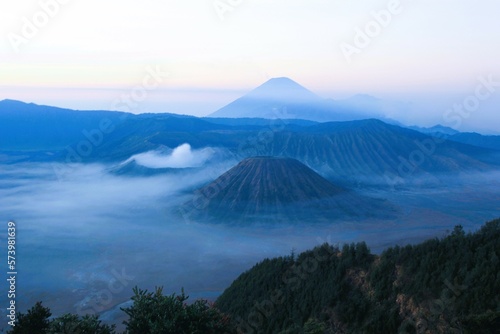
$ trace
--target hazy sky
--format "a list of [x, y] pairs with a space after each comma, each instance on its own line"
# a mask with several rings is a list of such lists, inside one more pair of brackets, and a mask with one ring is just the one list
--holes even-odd
[[[419, 106], [419, 113], [391, 115], [409, 122], [437, 122], [453, 103], [462, 103], [470, 94], [474, 94], [480, 77], [493, 76], [494, 80], [500, 81], [500, 22], [500, 0], [484, 0], [477, 2], [466, 0], [387, 0], [357, 1], [335, 0], [117, 0], [34, 0], [14, 1], [0, 0], [0, 99], [8, 98], [82, 109], [126, 109], [117, 104], [122, 94], [129, 95], [135, 90], [131, 111], [175, 112], [202, 115], [212, 112], [272, 77], [287, 76], [326, 98], [341, 98], [360, 93], [369, 94], [382, 98], [413, 102]], [[483, 101], [461, 126], [465, 129], [474, 127], [494, 130], [491, 124], [500, 122], [497, 105], [500, 88], [499, 83], [488, 101]]]

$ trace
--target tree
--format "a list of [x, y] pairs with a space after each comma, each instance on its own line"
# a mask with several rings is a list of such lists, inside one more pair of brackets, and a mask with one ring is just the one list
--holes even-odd
[[48, 333], [50, 323], [49, 318], [51, 315], [50, 309], [42, 306], [42, 302], [38, 302], [29, 310], [28, 310], [27, 314], [19, 313], [14, 327], [6, 333], [13, 334], [44, 334]]
[[50, 321], [51, 312], [49, 308], [43, 307], [41, 302], [37, 302], [26, 314], [19, 313], [15, 326], [6, 333], [13, 334], [115, 334], [114, 330], [115, 326], [103, 325], [96, 315], [91, 316], [87, 315], [80, 318], [78, 315], [70, 314], [66, 314]]
[[126, 326], [128, 334], [142, 334], [146, 333], [151, 334], [188, 334], [235, 333], [234, 329], [231, 327], [229, 318], [203, 300], [199, 300], [188, 306], [186, 302], [188, 298], [182, 289], [181, 295], [176, 295], [164, 296], [162, 292], [162, 288], [156, 288], [155, 292], [148, 293], [147, 291], [134, 287], [133, 306], [121, 309], [129, 316], [129, 320], [124, 322]]
[[101, 322], [96, 315], [86, 315], [80, 318], [78, 315], [72, 314], [66, 314], [53, 320], [50, 324], [49, 334], [115, 334], [115, 325], [109, 326], [110, 325], [101, 324]]
[[327, 326], [323, 323], [315, 319], [309, 319], [304, 325], [304, 333], [307, 334], [324, 334], [327, 330]]
[[464, 233], [463, 226], [461, 225], [456, 225], [454, 228], [453, 232], [452, 232], [451, 236], [457, 238], [463, 238], [465, 235], [465, 231]]

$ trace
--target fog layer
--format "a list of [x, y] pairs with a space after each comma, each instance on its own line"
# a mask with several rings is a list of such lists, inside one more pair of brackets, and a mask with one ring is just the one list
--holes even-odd
[[[55, 171], [53, 164], [32, 164], [0, 165], [0, 219], [5, 225], [1, 240], [5, 250], [6, 223], [11, 219], [17, 223], [18, 310], [24, 310], [40, 299], [52, 309], [55, 316], [64, 312], [85, 313], [104, 313], [110, 322], [121, 316], [117, 306], [130, 299], [133, 286], [150, 289], [163, 285], [166, 293], [180, 292], [182, 286], [190, 296], [214, 299], [240, 274], [264, 258], [290, 254], [293, 249], [298, 252], [325, 242], [334, 244], [366, 240], [373, 250], [380, 251], [389, 245], [416, 242], [429, 237], [442, 236], [456, 224], [462, 224], [470, 231], [500, 213], [498, 173], [468, 178], [448, 187], [397, 191], [364, 190], [366, 195], [387, 198], [401, 209], [398, 218], [390, 221], [345, 221], [326, 226], [320, 225], [267, 226], [265, 221], [258, 225], [239, 227], [207, 224], [189, 219], [192, 215], [177, 210], [181, 204], [190, 200], [193, 190], [213, 180], [229, 168], [232, 162], [221, 162], [175, 173], [146, 177], [118, 176], [109, 172], [114, 166], [95, 164], [70, 166], [62, 179]], [[200, 156], [209, 159], [209, 149], [194, 154], [190, 147], [184, 145], [158, 160], [154, 153], [133, 158], [151, 166], [184, 166], [200, 164]], [[3, 293], [0, 302], [6, 306], [6, 297]]]

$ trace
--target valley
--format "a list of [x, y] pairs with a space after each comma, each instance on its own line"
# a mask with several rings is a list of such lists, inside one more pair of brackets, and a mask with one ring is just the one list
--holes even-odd
[[[206, 221], [189, 211], [177, 212], [178, 208], [191, 199], [194, 191], [204, 184], [209, 184], [217, 173], [209, 168], [149, 176], [116, 175], [110, 172], [111, 166], [90, 164], [73, 166], [61, 181], [48, 163], [30, 164], [2, 165], [2, 178], [0, 185], [4, 213], [6, 217], [16, 217], [19, 233], [18, 237], [20, 266], [24, 274], [18, 277], [19, 289], [25, 292], [19, 298], [19, 309], [26, 309], [41, 299], [56, 314], [67, 311], [98, 314], [109, 323], [119, 323], [124, 315], [118, 310], [130, 299], [132, 287], [136, 285], [152, 290], [156, 286], [164, 286], [166, 291], [179, 291], [183, 286], [192, 298], [207, 298], [213, 301], [240, 274], [264, 258], [286, 255], [293, 251], [300, 252], [326, 242], [339, 246], [351, 242], [366, 241], [372, 251], [378, 253], [390, 246], [412, 244], [431, 238], [445, 236], [459, 223], [468, 231], [474, 231], [485, 221], [495, 218], [499, 211], [498, 174], [478, 174], [467, 179], [454, 179], [455, 183], [445, 187], [427, 186], [409, 186], [400, 190], [383, 190], [367, 187], [355, 189], [362, 196], [387, 200], [399, 209], [397, 215], [388, 219], [348, 217], [330, 222], [310, 223], [306, 220], [289, 223], [270, 223], [267, 219], [245, 223]], [[132, 280], [118, 281], [113, 275], [124, 272]], [[111, 294], [108, 286], [111, 281], [114, 285]]]
[[[25, 310], [41, 299], [56, 315], [65, 312], [99, 315], [105, 323], [119, 323], [125, 318], [120, 308], [129, 306], [132, 288], [137, 285], [151, 291], [158, 285], [171, 292], [185, 288], [192, 299], [203, 298], [214, 301], [241, 274], [263, 259], [305, 251], [326, 242], [337, 246], [364, 241], [376, 255], [391, 246], [419, 243], [430, 238], [443, 238], [459, 224], [467, 231], [475, 231], [487, 221], [497, 218], [500, 212], [500, 152], [495, 148], [496, 137], [435, 131], [419, 131], [374, 119], [319, 122], [313, 119], [257, 118], [200, 118], [170, 114], [130, 114], [104, 111], [88, 112], [68, 110], [13, 101], [0, 101], [0, 195], [3, 219], [17, 221], [20, 269], [18, 289], [23, 292], [18, 299], [19, 310]], [[280, 99], [272, 99], [265, 107], [281, 108]], [[298, 99], [315, 98], [306, 93], [296, 93]]]
[[1, 2], [0, 13], [0, 248], [3, 252], [4, 279], [0, 283], [0, 333], [15, 334], [495, 334], [500, 326], [500, 125], [499, 1], [304, 1], [240, 1], [29, 0]]

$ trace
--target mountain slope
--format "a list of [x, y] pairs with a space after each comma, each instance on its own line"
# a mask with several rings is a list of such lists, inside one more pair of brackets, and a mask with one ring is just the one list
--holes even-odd
[[2, 100], [0, 104], [0, 150], [23, 150], [32, 151], [38, 149], [46, 150], [53, 149], [60, 149], [85, 138], [85, 132], [88, 136], [92, 130], [101, 129], [108, 130], [130, 115], [125, 113], [105, 111], [79, 111], [40, 105], [11, 100]]
[[392, 212], [389, 205], [383, 201], [364, 197], [333, 184], [297, 160], [288, 158], [262, 157], [253, 157], [244, 160], [211, 183], [198, 190], [192, 202], [187, 202], [188, 207], [194, 203], [203, 203], [202, 207], [197, 211], [200, 218], [204, 218], [218, 222], [246, 223], [254, 221], [268, 220], [290, 222], [310, 222], [327, 221], [337, 218], [384, 215]]
[[294, 109], [301, 107], [307, 109], [321, 102], [321, 98], [292, 80], [287, 78], [273, 78], [231, 103], [210, 115], [210, 117], [220, 117], [241, 118], [245, 117], [260, 118], [294, 118], [289, 116], [290, 108]]
[[360, 121], [323, 123], [309, 127], [298, 134], [292, 131], [283, 131], [275, 134], [273, 140], [262, 150], [265, 154], [277, 156], [283, 155], [298, 159], [331, 178], [350, 180], [354, 177], [368, 181], [374, 176], [385, 178], [392, 180], [409, 179], [415, 176], [466, 171], [479, 171], [491, 168], [489, 157], [495, 152], [488, 150], [444, 140], [439, 141], [432, 137], [415, 131], [391, 125], [373, 119]]
[[325, 121], [363, 119], [380, 113], [379, 107], [380, 101], [371, 97], [363, 95], [356, 96], [342, 101], [326, 100], [323, 99], [289, 78], [273, 78], [253, 90], [210, 115], [209, 117], [244, 118], [293, 119], [301, 119], [324, 122]]
[[[131, 155], [165, 146], [173, 148], [190, 141], [196, 140], [196, 133], [227, 129], [227, 126], [211, 123], [196, 117], [164, 113], [160, 114], [144, 114], [136, 115], [122, 112], [104, 111], [81, 111], [33, 104], [10, 100], [2, 100], [0, 104], [0, 151], [8, 154], [12, 160], [18, 155], [22, 161], [64, 161], [68, 162], [83, 161], [120, 161], [126, 159]], [[162, 137], [162, 143], [154, 139], [158, 136]]]
[[389, 248], [379, 256], [372, 255], [365, 243], [345, 245], [341, 249], [325, 244], [303, 254], [264, 260], [237, 278], [216, 301], [215, 305], [222, 311], [230, 315], [241, 332], [272, 333], [496, 333], [500, 322], [500, 259], [500, 219], [485, 224], [478, 232], [466, 235], [461, 227], [456, 227], [451, 235], [441, 240], [435, 239], [413, 246]]

